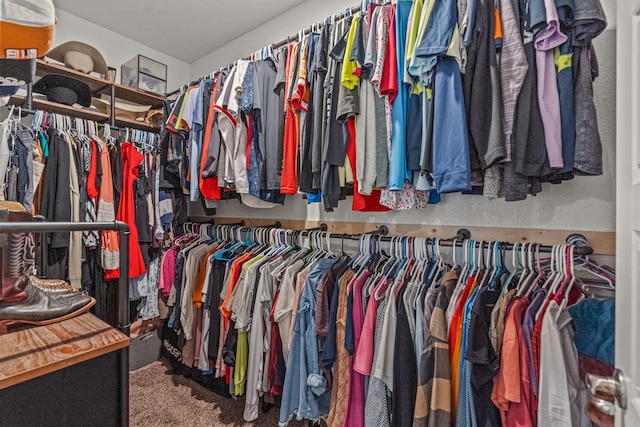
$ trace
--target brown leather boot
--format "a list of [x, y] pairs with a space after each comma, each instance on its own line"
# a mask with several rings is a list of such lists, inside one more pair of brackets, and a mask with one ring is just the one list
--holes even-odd
[[[1, 269], [0, 276], [0, 333], [6, 333], [7, 326], [20, 323], [38, 325], [44, 325], [61, 321], [74, 317], [86, 311], [95, 304], [95, 299], [77, 292], [45, 292], [39, 287], [33, 285], [30, 278], [32, 273], [34, 262], [34, 247], [31, 233], [8, 233], [0, 236], [0, 253], [2, 260], [0, 264]], [[17, 222], [30, 222], [32, 218], [19, 203], [1, 201], [0, 206], [0, 219], [4, 221]]]

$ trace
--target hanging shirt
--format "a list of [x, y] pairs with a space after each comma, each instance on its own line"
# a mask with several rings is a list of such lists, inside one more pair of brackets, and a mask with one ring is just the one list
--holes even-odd
[[[349, 354], [343, 345], [337, 344], [336, 355], [336, 359], [334, 363], [334, 370], [330, 409], [327, 419], [327, 426], [332, 427], [341, 427], [344, 425], [347, 406], [350, 377]], [[338, 297], [336, 317], [336, 343], [344, 343], [346, 323], [348, 294], [347, 289], [349, 284], [354, 278], [354, 270], [347, 270], [339, 280], [338, 289]]]
[[320, 279], [334, 263], [334, 259], [323, 258], [316, 262], [307, 279], [300, 301], [300, 309], [295, 321], [296, 325], [293, 335], [287, 368], [280, 412], [280, 426], [284, 426], [295, 416], [314, 420], [326, 417], [329, 413], [331, 393], [328, 388], [325, 379], [321, 373], [318, 362], [319, 348], [314, 329], [315, 305], [315, 292]]
[[414, 414], [414, 425], [418, 427], [450, 425], [451, 417], [451, 370], [446, 314], [457, 280], [457, 273], [454, 269], [445, 274], [434, 306], [424, 343], [419, 369], [419, 379], [416, 397], [416, 404]]
[[527, 406], [532, 404], [529, 397], [521, 388], [521, 376], [527, 376], [528, 367], [522, 365], [522, 360], [520, 352], [520, 342], [523, 338], [522, 333], [522, 320], [529, 302], [524, 298], [518, 298], [513, 301], [506, 318], [503, 344], [501, 349], [500, 368], [494, 384], [491, 399], [501, 412], [502, 423], [505, 427], [514, 426], [529, 426], [534, 424]]
[[585, 412], [588, 397], [586, 388], [580, 377], [577, 351], [573, 339], [574, 334], [571, 317], [568, 311], [559, 307], [556, 301], [552, 299], [544, 316], [541, 339], [540, 376], [540, 384], [538, 408], [538, 425], [551, 427], [562, 426], [585, 427], [592, 425]]
[[476, 423], [480, 427], [488, 427], [500, 424], [500, 415], [498, 410], [491, 400], [491, 391], [493, 387], [493, 381], [499, 367], [499, 359], [490, 340], [490, 323], [492, 310], [496, 304], [501, 292], [501, 287], [499, 283], [495, 288], [488, 286], [483, 288], [479, 293], [473, 306], [469, 327], [467, 346], [464, 356], [471, 364], [471, 383], [474, 403]]

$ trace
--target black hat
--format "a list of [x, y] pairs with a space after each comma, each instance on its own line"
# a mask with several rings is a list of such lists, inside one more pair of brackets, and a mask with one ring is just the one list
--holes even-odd
[[52, 74], [48, 74], [43, 77], [33, 85], [33, 91], [37, 93], [46, 94], [49, 101], [69, 105], [78, 104], [87, 107], [91, 106], [91, 95], [89, 86], [83, 82], [66, 76]]
[[0, 59], [0, 86], [21, 86], [32, 82], [36, 68], [36, 59]]

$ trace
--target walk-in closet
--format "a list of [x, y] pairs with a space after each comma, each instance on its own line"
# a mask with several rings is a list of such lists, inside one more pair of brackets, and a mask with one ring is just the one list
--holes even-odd
[[639, 233], [638, 159], [640, 88], [640, 3], [636, 0], [380, 0], [146, 1], [0, 0], [0, 402], [1, 425], [421, 427], [627, 427], [640, 425]]

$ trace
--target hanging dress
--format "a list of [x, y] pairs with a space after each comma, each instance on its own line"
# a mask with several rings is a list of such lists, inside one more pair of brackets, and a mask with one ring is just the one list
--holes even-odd
[[130, 229], [129, 271], [129, 277], [134, 278], [146, 273], [146, 270], [138, 241], [138, 231], [135, 218], [135, 203], [133, 190], [135, 181], [138, 175], [137, 168], [144, 160], [144, 156], [129, 142], [124, 142], [121, 146], [121, 150], [123, 162], [123, 185], [116, 217], [117, 220], [127, 223]]

